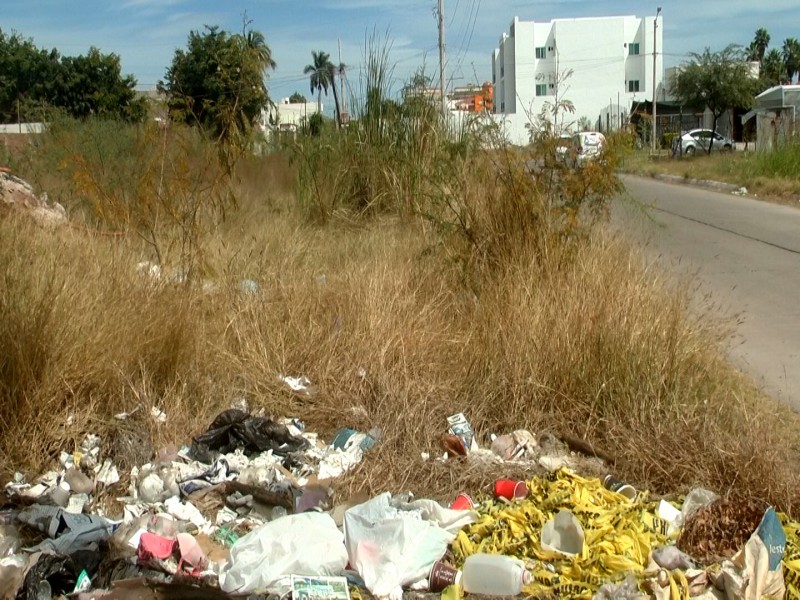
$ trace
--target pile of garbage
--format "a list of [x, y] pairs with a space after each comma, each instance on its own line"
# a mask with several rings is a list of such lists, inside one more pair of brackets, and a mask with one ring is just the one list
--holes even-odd
[[37, 195], [30, 184], [11, 174], [7, 168], [0, 167], [0, 217], [3, 210], [24, 213], [32, 217], [37, 223], [47, 226], [54, 226], [63, 224], [67, 222], [66, 210], [58, 202], [50, 203], [46, 194]]
[[[694, 490], [676, 502], [658, 501], [611, 475], [601, 478], [581, 476], [566, 463], [577, 461], [573, 453], [552, 453], [556, 441], [521, 430], [493, 438], [488, 449], [481, 449], [465, 415], [453, 415], [442, 439], [443, 455], [432, 460], [527, 461], [541, 473], [523, 480], [499, 479], [490, 492], [468, 489], [446, 505], [406, 493], [385, 493], [370, 499], [333, 504], [331, 482], [360, 462], [381, 439], [381, 431], [361, 432], [344, 427], [326, 444], [296, 419], [273, 420], [238, 407], [221, 412], [203, 433], [186, 446], [160, 452], [156, 459], [121, 475], [97, 435], [88, 435], [76, 450], [61, 452], [58, 467], [31, 482], [19, 473], [6, 486], [7, 497], [0, 512], [0, 599], [216, 597], [291, 593], [295, 600], [323, 596], [330, 600], [348, 600], [366, 590], [375, 597], [399, 600], [407, 589], [459, 599], [463, 593], [514, 596], [593, 598], [750, 598], [800, 596], [800, 523], [793, 523], [770, 507], [749, 507], [746, 514], [757, 517], [739, 549], [719, 540], [698, 541], [698, 535], [726, 535], [707, 526], [711, 514], [724, 523], [727, 516], [742, 514], [742, 508], [704, 489]], [[287, 378], [287, 384], [301, 392], [311, 385], [307, 380]], [[154, 408], [149, 417], [163, 421], [167, 415]]]

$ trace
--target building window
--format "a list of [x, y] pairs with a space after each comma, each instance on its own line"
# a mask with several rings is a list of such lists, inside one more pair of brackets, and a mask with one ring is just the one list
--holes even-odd
[[504, 66], [501, 66], [501, 69], [500, 71], [501, 79], [504, 75]]
[[544, 47], [536, 47], [535, 50], [535, 55], [536, 59], [542, 59], [546, 58], [546, 48]]
[[640, 81], [638, 80], [629, 80], [628, 83], [628, 92], [639, 92], [640, 90]]
[[505, 112], [505, 103], [503, 102], [501, 102], [500, 107], [500, 112]]
[[639, 55], [640, 53], [640, 44], [638, 43], [630, 43], [629, 46], [629, 55]]
[[536, 96], [546, 96], [547, 94], [547, 84], [536, 84], [535, 88], [535, 92]]

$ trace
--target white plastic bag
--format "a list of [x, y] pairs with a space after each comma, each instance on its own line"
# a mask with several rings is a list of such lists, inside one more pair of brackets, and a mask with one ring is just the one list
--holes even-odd
[[390, 504], [390, 494], [386, 493], [346, 511], [344, 519], [345, 543], [350, 563], [362, 577], [368, 590], [377, 597], [401, 598], [403, 587], [411, 585], [427, 577], [434, 562], [443, 556], [452, 535], [432, 522], [423, 520], [421, 512], [417, 510], [409, 511], [396, 508]]
[[265, 524], [239, 539], [231, 549], [229, 563], [220, 575], [220, 588], [227, 593], [249, 593], [274, 589], [281, 579], [292, 575], [311, 576], [339, 575], [345, 569], [348, 559], [343, 536], [330, 516], [322, 513], [310, 512], [283, 517]]

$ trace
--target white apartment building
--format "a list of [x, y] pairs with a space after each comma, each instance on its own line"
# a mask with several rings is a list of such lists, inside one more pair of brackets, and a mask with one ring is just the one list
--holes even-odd
[[524, 125], [540, 113], [545, 102], [553, 102], [557, 97], [574, 103], [575, 113], [564, 117], [564, 123], [558, 123], [566, 129], [583, 117], [589, 118], [595, 128], [608, 129], [619, 125], [629, 113], [633, 101], [653, 100], [653, 49], [656, 53], [656, 89], [663, 84], [663, 17], [659, 16], [654, 40], [654, 17], [619, 16], [615, 17], [556, 19], [549, 22], [524, 21], [514, 16], [509, 32], [502, 35], [492, 57], [495, 114], [506, 123], [512, 141], [522, 142], [527, 135]]

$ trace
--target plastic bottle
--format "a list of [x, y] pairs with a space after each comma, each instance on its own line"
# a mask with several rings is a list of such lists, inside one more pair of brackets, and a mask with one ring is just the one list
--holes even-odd
[[464, 591], [468, 593], [499, 596], [514, 596], [520, 593], [524, 585], [530, 582], [531, 577], [523, 562], [515, 558], [501, 555], [476, 554], [467, 557], [462, 569], [463, 574], [462, 579]]

